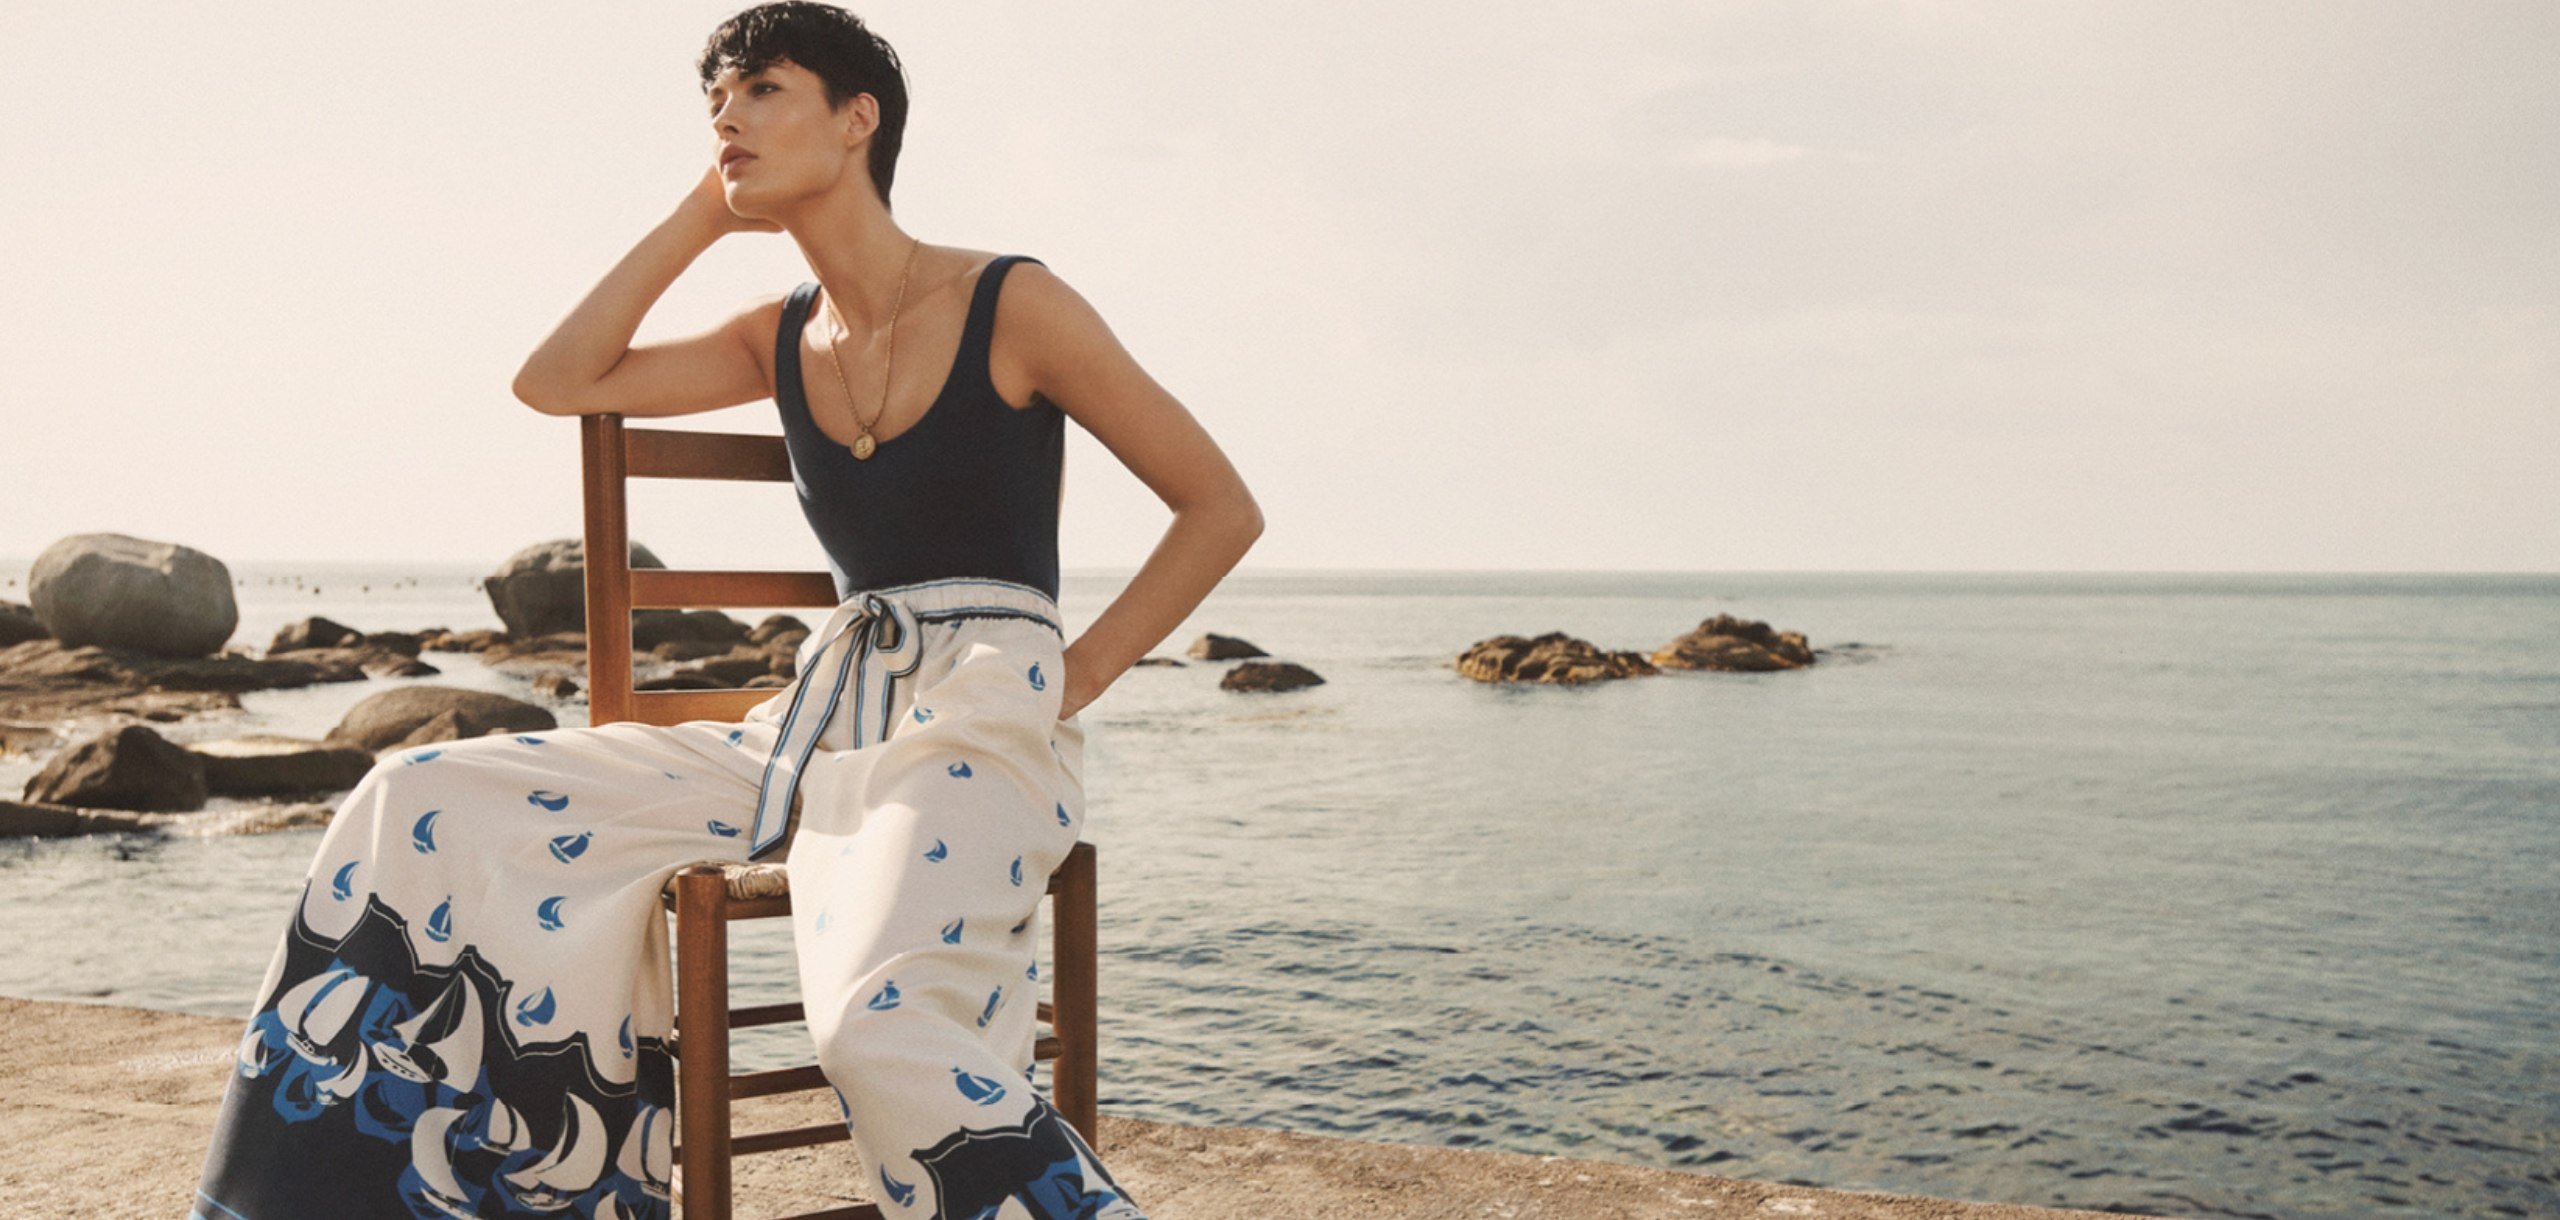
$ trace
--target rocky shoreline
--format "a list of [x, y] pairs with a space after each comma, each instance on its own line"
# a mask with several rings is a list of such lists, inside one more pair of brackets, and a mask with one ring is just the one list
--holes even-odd
[[[1175, 1125], [1118, 1117], [1104, 1110], [1097, 1148], [1120, 1180], [1157, 1220], [1448, 1220], [1460, 1217], [1504, 1217], [1513, 1220], [1634, 1220], [1653, 1217], [1773, 1216], [1871, 1220], [2086, 1220], [2132, 1214], [1821, 1189], [1554, 1156], [1367, 1142], [1258, 1128]], [[242, 1028], [238, 1020], [124, 1007], [0, 997], [0, 1095], [10, 1099], [0, 1110], [0, 1194], [11, 1216], [151, 1220], [186, 1214]], [[742, 1158], [735, 1163], [740, 1214], [775, 1214], [865, 1200], [864, 1184], [844, 1145], [828, 1144]], [[751, 1131], [829, 1121], [837, 1115], [827, 1094], [744, 1099], [737, 1107], [738, 1130]]]
[[[184, 545], [100, 532], [66, 537], [49, 546], [29, 571], [29, 604], [0, 602], [0, 755], [40, 758], [43, 765], [14, 798], [0, 796], [0, 836], [54, 836], [122, 832], [206, 835], [257, 833], [326, 823], [335, 797], [353, 787], [385, 752], [496, 733], [530, 733], [559, 727], [553, 709], [581, 701], [588, 674], [583, 543], [561, 539], [525, 547], [480, 582], [503, 630], [361, 629], [316, 615], [287, 624], [258, 652], [230, 643], [240, 617], [227, 564]], [[1561, 631], [1478, 640], [1448, 662], [1460, 676], [1487, 683], [1575, 684], [1685, 670], [1757, 672], [1812, 666], [1820, 654], [1801, 633], [1719, 614], [1650, 652], [1605, 649]], [[773, 614], [750, 626], [718, 610], [642, 609], [631, 614], [634, 689], [772, 689], [789, 685], [810, 626], [792, 614]], [[431, 652], [474, 653], [486, 667], [523, 678], [535, 699], [412, 682], [363, 697], [319, 741], [265, 734], [180, 745], [152, 727], [241, 708], [241, 693], [438, 674]], [[1192, 660], [1226, 663], [1217, 687], [1242, 694], [1273, 694], [1325, 684], [1324, 676], [1237, 637], [1206, 632], [1186, 649]], [[645, 546], [633, 546], [634, 568], [665, 567]], [[240, 798], [248, 807], [207, 810], [212, 798]], [[1181, 667], [1185, 661], [1151, 655], [1138, 664]]]

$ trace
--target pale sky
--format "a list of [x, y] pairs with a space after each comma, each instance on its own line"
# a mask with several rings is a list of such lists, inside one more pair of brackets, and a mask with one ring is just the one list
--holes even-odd
[[[2560, 570], [2560, 6], [2544, 3], [1502, 3], [1234, 5], [1174, 3], [857, 3], [905, 60], [915, 100], [896, 186], [900, 223], [929, 242], [1036, 255], [1095, 304], [1129, 348], [1217, 437], [1266, 510], [1253, 568]], [[508, 384], [530, 349], [697, 180], [712, 153], [693, 57], [734, 3], [12, 4], [0, 11], [18, 112], [0, 133], [0, 269], [0, 556], [27, 558], [66, 533], [118, 530], [234, 559], [499, 562], [526, 543], [580, 533], [576, 424], [519, 405]], [[819, 567], [788, 485], [640, 486], [633, 533], [675, 567]], [[1061, 557], [1069, 570], [1135, 566], [1168, 522], [1152, 493], [1071, 422]], [[810, 276], [785, 235], [735, 234], [705, 253], [654, 308], [638, 339], [676, 338]], [[774, 433], [764, 402], [652, 425]]]

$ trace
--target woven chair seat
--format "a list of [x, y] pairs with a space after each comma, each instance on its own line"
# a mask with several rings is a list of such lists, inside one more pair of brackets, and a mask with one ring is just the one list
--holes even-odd
[[[732, 902], [786, 897], [789, 893], [787, 873], [784, 864], [771, 862], [705, 862], [718, 864], [721, 869], [728, 897]], [[670, 874], [663, 891], [667, 899], [672, 901], [676, 892], [675, 874]]]

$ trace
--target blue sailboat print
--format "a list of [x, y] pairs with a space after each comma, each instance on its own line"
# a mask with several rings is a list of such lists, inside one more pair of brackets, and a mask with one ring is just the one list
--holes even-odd
[[918, 724], [930, 722], [934, 717], [932, 710], [921, 705], [918, 705], [912, 709], [912, 717]]
[[924, 853], [922, 858], [928, 861], [939, 862], [947, 858], [948, 854], [947, 844], [941, 839], [937, 838], [935, 846]]
[[955, 1088], [963, 1095], [982, 1105], [992, 1105], [1002, 1100], [1006, 1094], [1006, 1089], [999, 1081], [970, 1074], [961, 1067], [953, 1066], [952, 1070], [955, 1076]]
[[1039, 664], [1035, 661], [1027, 671], [1028, 680], [1032, 689], [1036, 691], [1045, 691], [1045, 679], [1041, 672]]
[[993, 1016], [1003, 990], [1000, 985], [991, 992], [983, 1009], [977, 1018], [977, 1025], [982, 1028], [986, 1026]]
[[402, 759], [403, 765], [414, 765], [432, 760], [444, 753], [441, 748], [426, 750], [408, 755]]
[[528, 792], [528, 802], [549, 811], [556, 812], [566, 807], [569, 802], [568, 794], [545, 789], [536, 789]]
[[523, 734], [519, 734], [514, 738], [519, 742], [530, 745], [538, 746], [547, 744], [546, 739], [536, 736]]
[[332, 884], [332, 895], [334, 899], [342, 901], [352, 895], [352, 874], [358, 865], [359, 861], [350, 861], [336, 872]]
[[711, 833], [724, 837], [737, 837], [741, 832], [741, 828], [728, 824], [717, 819], [709, 819], [706, 824], [707, 828]]
[[900, 992], [893, 980], [884, 981], [883, 988], [868, 1001], [867, 1006], [874, 1011], [893, 1009], [900, 1003]]
[[441, 809], [432, 809], [421, 815], [412, 828], [412, 844], [420, 854], [430, 854], [438, 850], [433, 835], [433, 826], [436, 819], [441, 814]]
[[564, 925], [561, 909], [566, 897], [565, 895], [554, 895], [543, 900], [537, 907], [538, 924], [545, 930], [555, 931], [561, 929]]
[[969, 778], [972, 772], [967, 762], [964, 760], [951, 764], [947, 769], [948, 774], [957, 778]]
[[917, 1193], [911, 1184], [901, 1182], [890, 1176], [884, 1166], [880, 1171], [880, 1177], [885, 1191], [891, 1199], [901, 1206], [911, 1206]]
[[452, 923], [451, 916], [452, 898], [450, 894], [433, 911], [424, 932], [430, 939], [440, 943], [448, 942], [452, 935]]
[[1010, 876], [1011, 884], [1018, 887], [1023, 883], [1023, 875], [1022, 860], [1020, 856], [1016, 856], [1013, 860], [1010, 869]]
[[942, 940], [948, 944], [957, 944], [961, 942], [962, 928], [965, 918], [956, 918], [942, 929]]
[[573, 861], [585, 853], [589, 846], [593, 831], [554, 837], [549, 844], [550, 853], [557, 859], [565, 863]]
[[550, 988], [546, 986], [539, 993], [518, 1003], [515, 1016], [519, 1024], [530, 1026], [548, 1023], [556, 1013], [556, 1001]]

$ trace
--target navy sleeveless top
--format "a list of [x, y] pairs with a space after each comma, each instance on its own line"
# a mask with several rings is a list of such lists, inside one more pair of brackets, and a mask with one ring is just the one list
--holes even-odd
[[994, 577], [1038, 588], [1054, 600], [1060, 594], [1057, 530], [1065, 413], [1041, 396], [1019, 411], [1002, 401], [990, 378], [989, 357], [998, 292], [1009, 266], [1030, 256], [1005, 254], [979, 271], [953, 367], [924, 415], [862, 459], [818, 429], [803, 393], [799, 339], [821, 285], [804, 281], [786, 299], [777, 336], [775, 393], [799, 501], [826, 554], [840, 601], [860, 590], [952, 577]]

